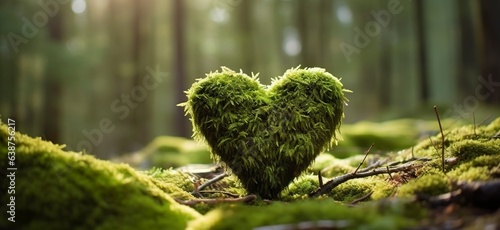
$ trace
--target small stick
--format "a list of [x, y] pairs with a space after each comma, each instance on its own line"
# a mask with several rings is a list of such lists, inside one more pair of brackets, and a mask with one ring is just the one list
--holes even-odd
[[478, 126], [482, 125], [483, 123], [490, 119], [493, 115], [494, 114], [490, 114], [488, 117], [479, 123], [478, 122]]
[[445, 167], [444, 150], [444, 136], [440, 119], [438, 111], [437, 106], [434, 106], [435, 113], [437, 118], [440, 130], [442, 142], [441, 145], [441, 152], [442, 168], [443, 173], [445, 171]]
[[320, 188], [322, 185], [323, 187], [323, 180], [322, 179], [321, 170], [319, 170], [318, 173], [318, 178]]
[[367, 156], [370, 151], [374, 145], [374, 143], [372, 143], [368, 150], [365, 153], [365, 155], [363, 159], [357, 167], [355, 171], [352, 173], [355, 174], [357, 173], [359, 169], [362, 165], [366, 159]]
[[370, 191], [370, 192], [366, 194], [361, 197], [354, 200], [350, 203], [351, 206], [356, 205], [356, 204], [365, 200], [369, 198], [373, 193], [373, 191]]
[[229, 175], [227, 173], [223, 173], [223, 174], [217, 176], [209, 180], [203, 184], [196, 188], [198, 189], [194, 191], [193, 190], [192, 194], [195, 194], [201, 190], [202, 190], [206, 187], [211, 185]]
[[386, 168], [389, 176], [392, 181], [393, 179], [393, 178], [389, 170], [389, 166], [387, 164]]

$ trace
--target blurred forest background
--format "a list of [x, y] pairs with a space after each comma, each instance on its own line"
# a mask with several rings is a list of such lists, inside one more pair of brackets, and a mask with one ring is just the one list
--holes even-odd
[[322, 67], [341, 79], [345, 87], [355, 92], [348, 95], [350, 102], [345, 113], [347, 123], [363, 120], [379, 120], [403, 117], [433, 116], [432, 104], [441, 105], [446, 116], [459, 117], [468, 116], [480, 106], [500, 106], [500, 1], [492, 0], [471, 1], [467, 0], [308, 0], [253, 0], [1, 0], [0, 8], [0, 113], [4, 122], [8, 118], [16, 119], [17, 129], [33, 136], [39, 136], [57, 143], [65, 143], [70, 150], [86, 150], [105, 158], [140, 149], [158, 135], [191, 136], [191, 128], [182, 108], [175, 105], [186, 100], [184, 92], [197, 79], [224, 66], [247, 73], [258, 72], [262, 83], [269, 84], [272, 77], [278, 76], [291, 67]]

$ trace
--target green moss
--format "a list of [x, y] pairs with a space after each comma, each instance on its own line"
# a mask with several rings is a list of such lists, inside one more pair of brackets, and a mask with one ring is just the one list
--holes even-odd
[[175, 188], [169, 188], [169, 190], [166, 190], [167, 193], [176, 198], [188, 199], [195, 198], [190, 195], [185, 195], [194, 190], [194, 182], [191, 175], [186, 173], [170, 169], [164, 170], [158, 168], [154, 168], [150, 170], [143, 173], [155, 179], [161, 183], [158, 184], [164, 184], [171, 185]]
[[500, 166], [500, 151], [495, 155], [485, 155], [474, 158], [474, 159], [460, 165], [448, 173], [447, 175], [457, 180], [470, 181], [484, 181], [494, 179], [500, 177], [498, 169]]
[[281, 194], [281, 200], [286, 201], [290, 201], [308, 199], [308, 194], [312, 192], [318, 188], [319, 186], [318, 177], [315, 175], [304, 175], [295, 179]]
[[[451, 157], [455, 156], [461, 158], [458, 160], [466, 161], [481, 155], [490, 155], [498, 152], [500, 140], [491, 138], [500, 128], [500, 118], [498, 118], [487, 126], [476, 126], [476, 128], [472, 125], [467, 125], [444, 131], [445, 141], [444, 145], [446, 150], [445, 153], [446, 157]], [[416, 156], [427, 157], [436, 157], [440, 155], [441, 135], [439, 134], [422, 141], [415, 146], [414, 152], [419, 154]]]
[[451, 152], [453, 156], [458, 157], [459, 161], [466, 162], [475, 158], [482, 155], [495, 155], [500, 153], [500, 139], [492, 139], [484, 141], [474, 140], [463, 140], [455, 143], [450, 146]]
[[388, 197], [392, 192], [392, 187], [383, 177], [379, 177], [373, 176], [374, 177], [363, 178], [351, 180], [341, 184], [332, 190], [328, 195], [337, 201], [344, 203], [350, 203], [355, 200], [360, 198], [370, 193], [375, 193], [375, 197], [371, 199], [379, 199]]
[[[400, 119], [381, 122], [362, 121], [352, 124], [343, 125], [340, 129], [342, 135], [343, 141], [339, 142], [339, 146], [334, 146], [330, 152], [337, 158], [344, 158], [361, 154], [372, 144], [374, 144], [372, 152], [379, 150], [386, 151], [396, 151], [408, 148], [417, 144], [421, 138], [427, 139], [426, 135], [438, 133], [439, 127], [435, 120], [429, 121], [414, 119]], [[456, 120], [446, 119], [442, 121], [442, 125], [446, 127], [457, 124]]]
[[162, 167], [160, 168], [180, 167], [188, 164], [211, 163], [210, 153], [207, 146], [203, 145], [192, 140], [180, 137], [166, 136], [157, 137], [142, 149], [136, 152], [122, 156], [116, 160], [120, 162], [125, 162], [136, 168], [141, 168]]
[[376, 181], [375, 184], [372, 188], [372, 195], [369, 197], [373, 200], [379, 200], [387, 198], [392, 196], [395, 191], [396, 190], [394, 185], [388, 182], [387, 181], [387, 180], [380, 179], [377, 183]]
[[449, 192], [451, 188], [450, 186], [450, 182], [447, 176], [441, 172], [437, 170], [429, 172], [422, 175], [415, 179], [410, 181], [407, 183], [402, 185], [397, 191], [397, 195], [403, 197], [407, 197], [419, 194], [424, 194], [429, 196], [438, 195], [444, 193]]
[[320, 170], [322, 176], [329, 178], [345, 174], [351, 172], [352, 172], [356, 169], [348, 164], [349, 161], [338, 159], [333, 156], [329, 154], [320, 154], [316, 159], [314, 163], [308, 168], [308, 172], [317, 174]]
[[193, 124], [195, 137], [208, 143], [215, 158], [225, 163], [240, 180], [249, 193], [257, 194], [265, 198], [275, 198], [292, 180], [306, 169], [319, 153], [336, 141], [335, 131], [341, 126], [344, 105], [347, 100], [343, 94], [345, 90], [339, 80], [323, 69], [317, 68], [302, 69], [296, 68], [289, 69], [284, 75], [273, 80], [273, 84], [266, 88], [260, 84], [256, 76], [251, 77], [241, 72], [239, 73], [223, 67], [221, 72], [214, 72], [199, 80], [187, 91], [188, 102], [182, 104], [189, 115]]
[[397, 120], [382, 122], [360, 122], [350, 125], [344, 125], [341, 129], [344, 141], [339, 143], [338, 149], [347, 146], [352, 146], [360, 148], [362, 151], [367, 148], [374, 142], [376, 148], [382, 150], [397, 150], [410, 147], [416, 144], [419, 132], [417, 124], [420, 121], [409, 119], [400, 119], [402, 120]]
[[190, 222], [188, 229], [193, 230], [203, 230], [256, 229], [259, 227], [275, 225], [290, 225], [285, 229], [295, 229], [300, 222], [308, 221], [314, 224], [327, 223], [335, 224], [330, 228], [353, 229], [400, 229], [415, 226], [418, 221], [425, 213], [417, 206], [404, 202], [387, 203], [380, 207], [376, 205], [363, 205], [358, 207], [352, 208], [347, 207], [330, 200], [314, 200], [302, 201], [291, 203], [274, 203], [268, 206], [261, 207], [243, 206], [229, 206], [216, 209], [210, 212], [203, 217]]
[[[43, 140], [16, 133], [15, 138], [16, 149], [15, 167], [17, 167], [15, 183], [16, 222], [14, 226], [4, 218], [0, 221], [0, 228], [5, 229], [14, 227], [18, 229], [71, 229], [75, 228], [86, 229], [184, 229], [188, 221], [200, 217], [199, 213], [188, 207], [177, 204], [166, 192], [173, 192], [180, 191], [174, 186], [164, 184], [141, 173], [137, 172], [127, 165], [123, 164], [116, 164], [96, 159], [89, 155], [83, 155], [79, 153], [62, 151], [63, 146], [59, 146]], [[7, 152], [8, 127], [4, 124], [0, 124], [0, 167], [4, 169], [8, 167]], [[0, 186], [1, 191], [7, 191], [9, 185], [6, 179], [1, 181]], [[9, 199], [9, 194], [1, 193], [1, 198], [4, 202]], [[6, 213], [4, 204], [1, 212]]]

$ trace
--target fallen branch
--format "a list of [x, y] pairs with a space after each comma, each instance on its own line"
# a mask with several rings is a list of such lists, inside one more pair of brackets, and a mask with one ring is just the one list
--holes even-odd
[[352, 179], [362, 178], [376, 175], [393, 173], [394, 172], [399, 172], [409, 170], [422, 165], [406, 164], [392, 168], [388, 167], [382, 167], [371, 170], [367, 170], [363, 169], [356, 172], [351, 173], [339, 176], [329, 181], [323, 186], [320, 187], [315, 191], [309, 194], [309, 197], [316, 197], [321, 195], [326, 194], [340, 184]]
[[239, 195], [224, 191], [210, 190], [201, 190], [203, 191], [198, 191], [198, 193], [218, 193], [226, 195], [234, 198], [238, 198], [239, 196]]
[[210, 204], [231, 203], [237, 203], [241, 202], [242, 203], [246, 203], [252, 201], [253, 201], [258, 197], [255, 195], [249, 195], [244, 197], [238, 198], [225, 198], [205, 199], [196, 199], [184, 201], [185, 200], [175, 199], [178, 203], [192, 207], [198, 204], [204, 203], [206, 204]]
[[431, 158], [421, 157], [411, 157], [413, 158], [405, 159], [407, 160], [397, 161], [391, 162], [386, 165], [391, 166], [396, 166], [396, 165], [408, 163], [408, 162], [419, 161], [424, 162], [433, 160]]

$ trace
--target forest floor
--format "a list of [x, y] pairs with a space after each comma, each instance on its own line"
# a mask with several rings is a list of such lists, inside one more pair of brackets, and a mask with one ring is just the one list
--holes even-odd
[[[440, 132], [432, 132], [418, 141], [418, 132], [406, 132], [411, 127], [421, 127], [412, 120], [391, 121], [392, 129], [376, 123], [365, 123], [369, 131], [360, 131], [354, 126], [343, 134], [345, 143], [318, 156], [312, 165], [281, 192], [279, 199], [267, 200], [248, 193], [236, 177], [216, 164], [205, 165], [211, 160], [206, 149], [187, 140], [164, 137], [154, 141], [132, 159], [150, 162], [152, 169], [138, 170], [130, 166], [136, 164], [132, 160], [127, 164], [100, 160], [91, 155], [66, 151], [64, 147], [19, 133], [10, 132], [7, 124], [0, 124], [0, 164], [2, 170], [10, 168], [12, 161], [17, 167], [14, 180], [0, 182], [1, 191], [15, 190], [15, 195], [2, 191], [1, 199], [8, 203], [14, 195], [15, 205], [4, 206], [2, 213], [8, 214], [0, 220], [0, 228], [36, 229], [87, 228], [115, 229], [127, 227], [133, 229], [158, 228], [169, 229], [369, 229], [500, 229], [500, 117], [487, 124], [463, 125]], [[15, 158], [11, 160], [9, 147], [11, 139], [15, 139]], [[13, 214], [16, 222], [9, 221]]]

